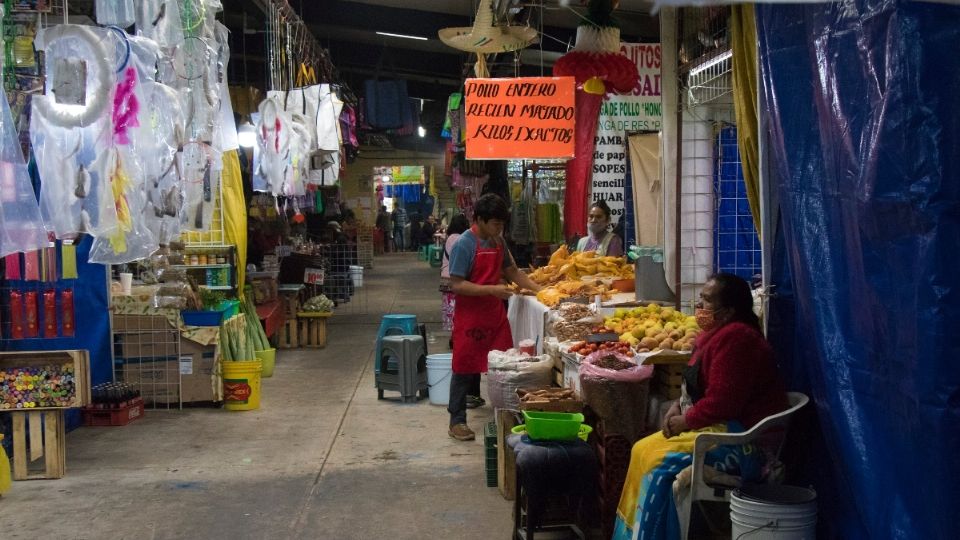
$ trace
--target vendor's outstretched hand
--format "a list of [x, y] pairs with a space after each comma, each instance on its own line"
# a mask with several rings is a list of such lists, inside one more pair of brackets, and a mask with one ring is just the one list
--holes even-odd
[[488, 285], [488, 290], [490, 295], [495, 296], [500, 299], [505, 300], [509, 299], [514, 294], [510, 286], [506, 285]]

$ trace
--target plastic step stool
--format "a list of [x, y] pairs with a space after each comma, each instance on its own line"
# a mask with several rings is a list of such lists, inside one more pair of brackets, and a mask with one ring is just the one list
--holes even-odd
[[417, 393], [422, 398], [428, 397], [428, 387], [426, 365], [426, 348], [423, 338], [419, 335], [391, 335], [383, 338], [382, 342], [381, 365], [383, 370], [375, 376], [375, 382], [378, 394], [378, 399], [383, 399], [384, 390], [398, 391], [404, 403], [417, 402]]
[[375, 373], [379, 374], [381, 370], [380, 360], [382, 356], [382, 341], [384, 337], [394, 335], [415, 335], [419, 334], [416, 316], [409, 314], [389, 314], [383, 316], [378, 332], [375, 355]]

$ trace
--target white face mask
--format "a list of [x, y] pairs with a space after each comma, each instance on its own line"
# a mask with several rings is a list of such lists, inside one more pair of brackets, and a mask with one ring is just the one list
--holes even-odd
[[590, 233], [596, 236], [604, 232], [607, 228], [607, 224], [603, 222], [590, 222], [588, 225]]

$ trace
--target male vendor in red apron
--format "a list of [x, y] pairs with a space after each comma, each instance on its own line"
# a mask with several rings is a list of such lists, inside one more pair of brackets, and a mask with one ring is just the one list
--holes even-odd
[[454, 321], [452, 376], [448, 409], [450, 416], [449, 436], [462, 441], [474, 440], [475, 434], [466, 424], [467, 395], [472, 389], [479, 388], [480, 374], [487, 371], [487, 355], [492, 350], [506, 350], [514, 346], [503, 300], [510, 299], [512, 292], [505, 280], [532, 291], [539, 291], [540, 287], [518, 269], [502, 238], [504, 226], [509, 217], [509, 210], [504, 200], [497, 195], [487, 194], [480, 198], [474, 208], [474, 223], [470, 230], [464, 232], [454, 245], [449, 257], [449, 270], [452, 290], [456, 297]]

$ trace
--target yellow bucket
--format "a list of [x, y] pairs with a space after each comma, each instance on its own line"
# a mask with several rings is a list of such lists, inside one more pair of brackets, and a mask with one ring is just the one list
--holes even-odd
[[260, 405], [262, 363], [259, 359], [252, 361], [223, 361], [223, 380], [225, 409], [230, 410], [251, 410], [258, 409]]
[[262, 377], [267, 378], [272, 376], [274, 371], [276, 354], [276, 349], [271, 348], [263, 351], [255, 351], [255, 355], [262, 363]]

